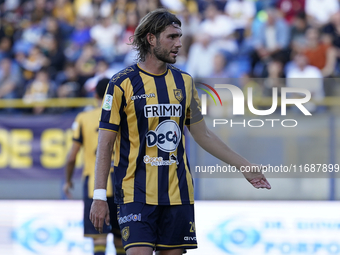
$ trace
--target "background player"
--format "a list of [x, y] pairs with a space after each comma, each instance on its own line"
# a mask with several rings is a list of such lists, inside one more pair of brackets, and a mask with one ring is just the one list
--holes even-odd
[[[119, 204], [119, 220], [124, 247], [129, 255], [151, 255], [155, 247], [160, 255], [181, 255], [184, 249], [197, 248], [195, 231], [193, 201], [193, 184], [186, 157], [183, 132], [184, 124], [187, 125], [196, 142], [209, 153], [229, 164], [239, 168], [253, 165], [232, 150], [207, 128], [200, 110], [199, 100], [190, 75], [168, 64], [175, 63], [178, 52], [181, 46], [181, 22], [173, 15], [162, 8], [148, 14], [142, 19], [134, 34], [134, 42], [139, 54], [139, 63], [125, 69], [112, 77], [108, 86], [100, 122], [98, 150], [96, 165], [95, 190], [90, 218], [96, 228], [101, 232], [104, 220], [108, 223], [109, 210], [105, 201], [106, 185], [110, 167], [112, 148], [115, 142], [115, 199]], [[269, 183], [261, 172], [243, 172], [245, 177], [254, 187], [271, 189]]]
[[105, 255], [107, 234], [111, 232], [114, 234], [114, 242], [117, 254], [126, 254], [122, 246], [121, 237], [116, 214], [117, 208], [114, 202], [113, 195], [112, 182], [112, 178], [108, 178], [107, 201], [110, 208], [112, 231], [110, 226], [104, 226], [103, 233], [98, 233], [93, 226], [89, 219], [90, 206], [92, 202], [94, 182], [94, 178], [95, 160], [98, 141], [98, 120], [100, 116], [102, 102], [109, 79], [105, 78], [99, 81], [96, 87], [95, 96], [99, 106], [92, 110], [79, 113], [76, 118], [72, 126], [73, 132], [73, 143], [67, 160], [66, 169], [66, 182], [63, 188], [64, 192], [69, 199], [71, 197], [70, 190], [73, 187], [72, 178], [75, 166], [76, 157], [82, 146], [84, 149], [84, 162], [83, 177], [84, 185], [83, 189], [84, 211], [84, 236], [93, 238], [94, 244], [94, 255]]

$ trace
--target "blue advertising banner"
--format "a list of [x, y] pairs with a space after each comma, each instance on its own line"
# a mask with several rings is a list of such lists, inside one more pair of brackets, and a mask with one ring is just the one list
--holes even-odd
[[[25, 179], [30, 178], [34, 179], [61, 178], [64, 176], [64, 168], [68, 152], [72, 144], [72, 132], [71, 127], [75, 117], [75, 113], [70, 115], [26, 116], [0, 116], [0, 179]], [[80, 174], [81, 160], [78, 158], [76, 175]]]

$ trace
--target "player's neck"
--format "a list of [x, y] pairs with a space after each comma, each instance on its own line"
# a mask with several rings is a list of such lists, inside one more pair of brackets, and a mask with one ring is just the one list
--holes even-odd
[[166, 71], [167, 67], [167, 63], [164, 62], [158, 59], [154, 56], [150, 54], [147, 54], [147, 55], [144, 62], [140, 62], [138, 63], [139, 67], [148, 72], [154, 74], [159, 75], [157, 74], [162, 74]]

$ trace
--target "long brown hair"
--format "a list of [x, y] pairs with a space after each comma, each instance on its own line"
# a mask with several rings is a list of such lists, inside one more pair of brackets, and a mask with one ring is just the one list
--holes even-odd
[[157, 9], [151, 12], [146, 15], [141, 19], [139, 24], [135, 31], [134, 35], [130, 37], [130, 42], [132, 39], [132, 44], [137, 51], [137, 60], [144, 62], [147, 54], [150, 50], [150, 45], [146, 38], [148, 33], [154, 34], [158, 39], [160, 34], [160, 33], [164, 31], [168, 25], [175, 24], [181, 26], [181, 22], [175, 15], [170, 13], [167, 9], [161, 8], [162, 9]]

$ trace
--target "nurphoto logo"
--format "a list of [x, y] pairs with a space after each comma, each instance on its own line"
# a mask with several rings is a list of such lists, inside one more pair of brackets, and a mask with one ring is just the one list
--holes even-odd
[[[284, 116], [287, 114], [287, 105], [295, 105], [304, 115], [308, 116], [312, 115], [303, 104], [309, 102], [311, 98], [311, 93], [307, 89], [299, 88], [286, 88], [281, 88], [281, 115]], [[208, 88], [215, 93], [219, 100], [222, 107], [222, 101], [219, 95], [215, 89], [227, 89], [231, 92], [233, 104], [232, 105], [232, 111], [233, 115], [245, 115], [245, 97], [243, 91], [237, 86], [229, 84], [216, 84], [214, 88], [204, 83], [200, 83]], [[273, 114], [276, 110], [278, 106], [278, 88], [272, 88], [272, 104], [270, 108], [265, 110], [257, 109], [254, 107], [253, 100], [253, 88], [249, 87], [247, 91], [248, 96], [246, 102], [247, 102], [248, 110], [255, 115], [260, 116], [267, 116]], [[232, 120], [222, 119], [213, 119], [213, 126], [230, 123], [232, 128], [233, 123], [234, 124], [246, 126], [246, 124], [251, 127], [262, 127], [265, 122], [271, 122], [273, 128], [275, 121], [280, 121], [279, 119], [265, 119], [265, 121], [258, 119], [245, 120], [241, 122], [236, 122]], [[201, 106], [202, 116], [207, 114], [207, 94], [201, 94]], [[285, 119], [280, 122], [283, 127], [295, 127], [299, 123], [294, 119]], [[198, 88], [208, 93], [217, 106], [216, 101], [211, 92], [203, 88]], [[300, 94], [301, 98], [290, 98], [288, 94]], [[291, 126], [287, 124], [291, 122]], [[257, 125], [253, 124], [257, 122]]]

